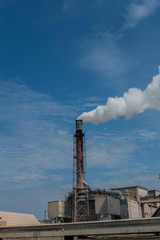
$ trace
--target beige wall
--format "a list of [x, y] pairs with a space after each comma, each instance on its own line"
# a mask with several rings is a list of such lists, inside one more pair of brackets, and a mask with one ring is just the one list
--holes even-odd
[[141, 188], [137, 188], [137, 194], [141, 197], [143, 197], [148, 196], [148, 190], [143, 189]]
[[48, 202], [48, 216], [50, 219], [54, 219], [58, 217], [64, 217], [65, 212], [64, 205], [65, 204], [64, 201], [61, 201], [60, 200], [56, 201]]
[[141, 210], [139, 205], [136, 201], [132, 200], [128, 200], [127, 203], [128, 201], [128, 213], [129, 219], [137, 219], [142, 217]]

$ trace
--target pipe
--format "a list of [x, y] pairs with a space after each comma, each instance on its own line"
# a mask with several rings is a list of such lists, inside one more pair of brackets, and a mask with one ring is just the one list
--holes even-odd
[[108, 189], [110, 190], [102, 189], [95, 189], [90, 187], [87, 182], [83, 180], [84, 185], [88, 187], [89, 192], [95, 194], [109, 194], [113, 196], [119, 195], [118, 196], [121, 198], [119, 199], [124, 199], [124, 197], [121, 191], [117, 190], [112, 190]]
[[124, 199], [124, 197], [122, 193], [123, 192], [121, 192], [118, 190], [113, 190], [107, 189], [109, 190], [103, 189], [95, 189], [88, 187], [90, 188], [88, 188], [90, 193], [99, 194], [109, 194], [113, 196], [117, 196], [117, 195], [121, 198], [119, 199]]

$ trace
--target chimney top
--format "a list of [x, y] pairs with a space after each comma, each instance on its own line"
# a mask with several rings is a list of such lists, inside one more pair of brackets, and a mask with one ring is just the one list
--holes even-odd
[[83, 121], [81, 120], [76, 120], [76, 130], [82, 130]]

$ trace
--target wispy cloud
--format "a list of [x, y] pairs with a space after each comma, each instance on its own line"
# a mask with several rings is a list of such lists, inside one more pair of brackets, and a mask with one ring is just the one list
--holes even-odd
[[[157, 143], [160, 137], [156, 132], [151, 131], [143, 129], [128, 131], [121, 133], [111, 133], [103, 131], [103, 135], [94, 131], [94, 135], [88, 136], [87, 143], [87, 156], [89, 172], [90, 172], [90, 169], [94, 171], [97, 167], [96, 174], [93, 181], [91, 176], [89, 180], [94, 187], [103, 187], [107, 188], [114, 187], [129, 185], [138, 185], [146, 186], [151, 188], [155, 185], [156, 188], [158, 180], [156, 175], [153, 177], [155, 183], [151, 184], [148, 179], [150, 179], [156, 169], [156, 158], [150, 169], [150, 163], [148, 160], [148, 154], [150, 154], [151, 158], [155, 158], [153, 156], [154, 147]], [[105, 182], [105, 184], [101, 185], [98, 179]], [[150, 153], [148, 153], [148, 149], [150, 149]], [[146, 161], [143, 160], [146, 159]]]
[[[36, 184], [40, 181], [43, 181], [49, 176], [44, 172], [48, 169], [52, 170], [70, 168], [72, 167], [72, 136], [68, 129], [64, 128], [62, 123], [64, 123], [66, 119], [70, 119], [74, 118], [74, 108], [68, 105], [58, 103], [49, 96], [32, 91], [23, 84], [20, 84], [14, 81], [0, 81], [0, 133], [0, 161], [2, 174], [0, 175], [1, 183], [5, 182], [12, 183], [19, 185], [26, 185], [31, 183]], [[57, 177], [55, 181], [60, 181], [61, 177]], [[55, 176], [59, 176], [58, 172]]]
[[96, 188], [103, 188], [108, 189], [122, 187], [126, 187], [140, 185], [149, 189], [149, 190], [154, 189], [159, 189], [159, 180], [157, 175], [156, 177], [156, 175], [144, 172], [142, 172], [138, 174], [135, 173], [134, 170], [132, 171], [133, 175], [127, 175], [124, 171], [120, 169], [119, 171], [114, 172], [114, 176], [113, 177], [109, 175], [109, 179], [106, 180], [98, 178], [97, 179], [95, 178], [91, 185], [92, 186]]
[[103, 142], [99, 140], [92, 145], [91, 146], [89, 142], [88, 144], [88, 148], [87, 155], [88, 163], [89, 167], [94, 166], [98, 166], [100, 165], [104, 167], [109, 169], [114, 168], [126, 163], [126, 162], [130, 160], [130, 154], [131, 154], [135, 151], [136, 147], [135, 144], [131, 143], [122, 143], [120, 142], [116, 143], [115, 141], [107, 142], [103, 141]]
[[160, 137], [157, 133], [157, 132], [150, 131], [146, 129], [142, 129], [140, 130], [135, 130], [134, 129], [133, 134], [135, 138], [140, 140], [141, 141], [145, 142], [154, 140], [158, 140]]
[[100, 25], [95, 25], [92, 30], [93, 30], [93, 34], [90, 38], [83, 42], [84, 53], [79, 62], [81, 67], [88, 69], [93, 72], [96, 72], [107, 79], [107, 84], [115, 87], [117, 85], [117, 81], [123, 76], [123, 81], [121, 78], [121, 85], [125, 84], [127, 72], [128, 73], [132, 67], [133, 70], [134, 64], [132, 57], [125, 50], [125, 48], [120, 47], [120, 41], [125, 38], [126, 30], [131, 28], [135, 28], [141, 21], [153, 15], [160, 6], [160, 0], [143, 0], [141, 1], [131, 1], [131, 2], [126, 9], [126, 13], [124, 17], [122, 16], [125, 22], [124, 24], [122, 23], [119, 29], [113, 30], [107, 28], [105, 23]]
[[[7, 186], [13, 185], [14, 188], [20, 188], [24, 187], [42, 185], [47, 181], [62, 184], [64, 180], [65, 172], [69, 170], [72, 174], [72, 139], [73, 129], [70, 133], [70, 124], [76, 115], [76, 107], [71, 105], [59, 103], [49, 96], [33, 91], [23, 84], [12, 81], [0, 81], [0, 157], [0, 163], [1, 167], [0, 184]], [[124, 166], [133, 160], [133, 156], [137, 150], [140, 151], [138, 144], [140, 141], [147, 145], [160, 137], [156, 132], [143, 129], [140, 132], [138, 129], [120, 135], [103, 131], [102, 135], [95, 130], [93, 134], [87, 133], [87, 156], [89, 169], [101, 165], [105, 169], [114, 169], [123, 165]], [[101, 98], [94, 98], [83, 99], [82, 104], [84, 109], [87, 104], [91, 104], [95, 101], [100, 102]], [[65, 184], [70, 184], [71, 179]], [[64, 121], [66, 123], [64, 129]], [[129, 170], [126, 167], [126, 172]]]
[[118, 133], [116, 134], [105, 133], [103, 130], [103, 134], [99, 134], [94, 132], [94, 136], [91, 135], [88, 140], [87, 145], [87, 155], [88, 163], [89, 167], [102, 166], [107, 169], [114, 169], [118, 167], [123, 165], [132, 159], [132, 154], [137, 150], [137, 146], [134, 140], [135, 140], [133, 136], [133, 139], [129, 139], [130, 136], [131, 138], [131, 134], [124, 134], [123, 136], [119, 136]]
[[65, 0], [64, 3], [63, 7], [63, 11], [66, 11], [72, 8], [72, 6], [79, 0]]
[[124, 28], [130, 29], [128, 28], [134, 28], [143, 20], [149, 17], [154, 14], [154, 13], [159, 6], [160, 8], [160, 1], [158, 0], [144, 0], [140, 2], [142, 3], [137, 2], [139, 3], [134, 2], [129, 5], [127, 9], [127, 13], [125, 19], [126, 17], [126, 23], [124, 24]]
[[[81, 66], [85, 68], [101, 74], [102, 75], [109, 78], [108, 79], [107, 84], [110, 85], [116, 85], [118, 80], [118, 76], [125, 74], [127, 67], [129, 70], [129, 58], [121, 51], [116, 42], [105, 39], [106, 40], [102, 39], [98, 41], [91, 40], [89, 41], [90, 43], [87, 42], [88, 46], [88, 48], [85, 52], [84, 56], [81, 58], [79, 62]], [[115, 81], [112, 81], [114, 77]]]
[[112, 181], [109, 181], [110, 188], [119, 187], [123, 187], [139, 185], [143, 186], [147, 188], [152, 189], [159, 188], [159, 181], [157, 176], [156, 175], [148, 174], [142, 174], [137, 176], [125, 177], [124, 175], [119, 179], [112, 179]]

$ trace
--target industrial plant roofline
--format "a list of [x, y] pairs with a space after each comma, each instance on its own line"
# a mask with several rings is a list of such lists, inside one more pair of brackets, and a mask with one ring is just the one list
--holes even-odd
[[136, 188], [140, 188], [146, 190], [147, 190], [149, 189], [142, 186], [138, 185], [134, 186], [124, 187], [112, 188], [112, 190], [121, 189], [127, 189]]

